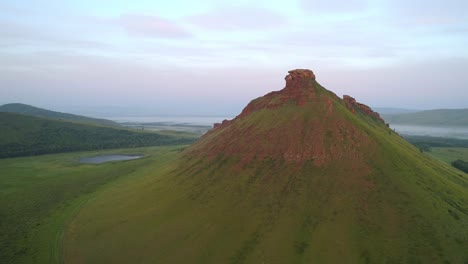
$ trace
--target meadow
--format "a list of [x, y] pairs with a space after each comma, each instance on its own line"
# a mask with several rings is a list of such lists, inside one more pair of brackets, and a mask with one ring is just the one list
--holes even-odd
[[[76, 213], [101, 190], [125, 178], [138, 177], [146, 173], [148, 167], [156, 170], [159, 164], [164, 163], [186, 146], [176, 146], [154, 147], [70, 153], [17, 158], [0, 159], [0, 263], [58, 263], [62, 261], [62, 241], [65, 227], [72, 216]], [[80, 164], [78, 159], [99, 154], [141, 154], [146, 157], [137, 160], [118, 162], [111, 162], [98, 165]]]
[[435, 148], [431, 148], [429, 152], [426, 152], [430, 155], [442, 161], [450, 164], [452, 162], [456, 160], [461, 160], [468, 161], [468, 148], [458, 147], [433, 147]]

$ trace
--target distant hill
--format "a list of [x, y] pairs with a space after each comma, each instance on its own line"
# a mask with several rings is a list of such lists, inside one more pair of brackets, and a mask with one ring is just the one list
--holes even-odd
[[12, 103], [0, 106], [0, 112], [6, 112], [15, 113], [32, 116], [56, 119], [81, 123], [101, 125], [108, 126], [119, 126], [119, 124], [113, 121], [104, 119], [87, 117], [85, 116], [77, 115], [66, 113], [58, 112], [36, 107], [29, 105], [18, 103]]
[[188, 144], [194, 142], [197, 137], [186, 133], [162, 133], [139, 131], [134, 131], [127, 129], [77, 123], [30, 116], [13, 113], [0, 112], [0, 129], [1, 133], [0, 142], [0, 158], [35, 155], [65, 152], [87, 150], [119, 148], [181, 144]]
[[400, 108], [379, 107], [375, 107], [374, 110], [375, 111], [382, 115], [390, 115], [397, 114], [412, 113], [419, 112], [423, 110], [408, 109]]
[[387, 123], [394, 124], [416, 125], [427, 126], [468, 126], [468, 109], [438, 109], [436, 110], [429, 110], [421, 111], [413, 113], [393, 114], [383, 114], [382, 116]]

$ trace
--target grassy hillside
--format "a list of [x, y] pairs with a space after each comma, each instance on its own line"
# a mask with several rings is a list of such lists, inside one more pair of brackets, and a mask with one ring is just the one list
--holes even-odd
[[[321, 169], [309, 164], [300, 169], [289, 167], [273, 160], [250, 164], [245, 168], [237, 168], [236, 159], [220, 158], [211, 161], [196, 159], [189, 161], [184, 159], [163, 168], [152, 169], [138, 181], [129, 181], [104, 191], [84, 208], [72, 222], [66, 236], [65, 261], [72, 263], [101, 262], [124, 263], [131, 261], [170, 263], [339, 263], [344, 259], [349, 263], [419, 263], [462, 263], [468, 259], [466, 225], [468, 218], [468, 180], [450, 167], [422, 155], [394, 134], [379, 142], [387, 146], [382, 151], [367, 154], [378, 156], [371, 164], [357, 164], [353, 161], [332, 163], [329, 167]], [[373, 137], [386, 137], [387, 132], [373, 130]]]
[[120, 184], [106, 188], [84, 206], [70, 223], [65, 235], [65, 263], [123, 263], [136, 262], [159, 263], [462, 263], [468, 262], [468, 179], [466, 175], [424, 154], [385, 126], [357, 109], [350, 109], [338, 98], [312, 80], [298, 80], [299, 89], [286, 93], [274, 93], [251, 102], [237, 119], [215, 129], [189, 148], [175, 160], [157, 168], [149, 166], [146, 173], [136, 180], [124, 179]]
[[22, 115], [13, 113], [0, 113], [0, 130], [3, 134], [0, 138], [0, 158], [34, 155], [85, 150], [138, 147], [147, 146], [155, 146], [193, 143], [196, 140], [197, 136], [185, 133], [158, 133], [154, 132], [138, 131], [101, 126], [90, 125]]
[[81, 123], [90, 124], [109, 126], [119, 126], [119, 124], [113, 121], [104, 119], [94, 118], [84, 116], [65, 113], [58, 112], [39, 108], [29, 105], [17, 103], [13, 103], [11, 104], [7, 104], [0, 106], [0, 112], [6, 112], [22, 114], [32, 116], [48, 118]]
[[[117, 180], [128, 177], [130, 181], [137, 181], [141, 177], [148, 174], [148, 168], [154, 170], [172, 158], [183, 146], [170, 146], [108, 151], [59, 154], [7, 159], [0, 159], [0, 263], [61, 263], [62, 256], [62, 240], [64, 229], [70, 219], [87, 201], [91, 201], [99, 191], [104, 189], [111, 184], [118, 187]], [[79, 164], [78, 160], [82, 157], [87, 157], [105, 153], [118, 154], [140, 154], [145, 155], [143, 159], [121, 162], [111, 162], [98, 165]]]
[[436, 110], [430, 110], [422, 111], [414, 113], [409, 113], [389, 115], [384, 114], [382, 116], [388, 123], [393, 124], [422, 125], [420, 126], [468, 126], [468, 109], [440, 109]]

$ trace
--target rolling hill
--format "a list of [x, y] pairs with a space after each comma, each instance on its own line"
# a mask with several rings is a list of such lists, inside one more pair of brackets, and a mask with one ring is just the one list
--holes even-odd
[[5, 112], [16, 113], [31, 116], [56, 119], [59, 120], [75, 122], [89, 124], [101, 125], [106, 126], [119, 126], [119, 124], [113, 121], [104, 119], [94, 118], [84, 116], [58, 112], [44, 109], [36, 107], [29, 105], [18, 103], [13, 103], [0, 106], [0, 112]]
[[411, 113], [420, 112], [421, 110], [410, 109], [400, 108], [381, 107], [373, 107], [373, 109], [377, 112], [382, 115], [387, 115], [400, 114]]
[[386, 126], [380, 116], [367, 106], [346, 95], [342, 100], [319, 84], [311, 70], [292, 70], [286, 77], [286, 87], [251, 101], [235, 119], [219, 124], [194, 144], [167, 163], [146, 167], [146, 174], [116, 184], [100, 192], [96, 198], [84, 205], [69, 225], [64, 240], [64, 262], [69, 263], [359, 263], [468, 263], [468, 176], [422, 153]]
[[422, 126], [431, 126], [454, 127], [468, 127], [468, 109], [438, 109], [436, 110], [428, 110], [412, 113], [393, 114], [387, 115], [383, 115], [383, 117], [388, 123], [393, 124], [417, 125]]
[[53, 119], [36, 117], [13, 113], [0, 112], [0, 130], [3, 134], [0, 138], [0, 158], [35, 155], [75, 151], [117, 148], [123, 148], [149, 146], [154, 146], [193, 143], [198, 137], [187, 133], [168, 132], [162, 133], [129, 130], [128, 129], [63, 121]]

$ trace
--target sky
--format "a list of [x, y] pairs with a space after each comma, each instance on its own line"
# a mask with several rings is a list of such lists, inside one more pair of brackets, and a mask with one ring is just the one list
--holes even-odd
[[391, 107], [415, 109], [455, 108], [468, 108], [468, 1], [460, 0], [433, 1], [429, 0], [347, 0], [293, 0], [287, 1], [265, 0], [247, 0], [227, 1], [213, 0], [183, 1], [179, 0], [163, 1], [84, 0], [76, 1], [48, 0], [0, 0], [0, 104], [19, 102], [61, 111], [133, 114], [182, 115], [236, 115], [252, 99], [284, 87], [284, 78], [289, 69], [306, 68], [313, 70], [319, 83], [339, 96], [349, 94], [361, 102], [376, 107]]

